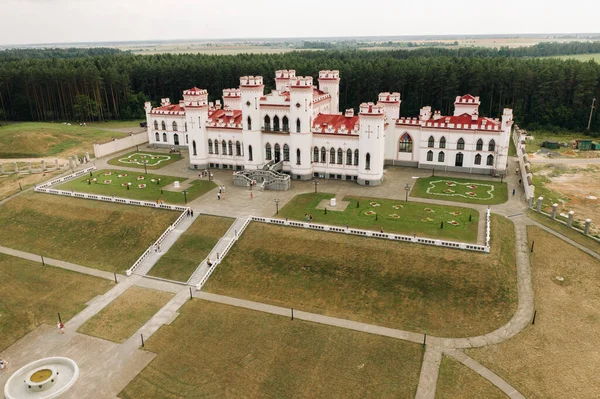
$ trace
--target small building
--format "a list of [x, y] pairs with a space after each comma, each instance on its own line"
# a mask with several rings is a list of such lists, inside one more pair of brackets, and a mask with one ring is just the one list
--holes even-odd
[[592, 142], [592, 150], [600, 150], [600, 143], [594, 142]]
[[560, 143], [557, 141], [553, 141], [547, 140], [542, 143], [542, 147], [550, 149], [557, 149], [560, 147]]
[[582, 151], [588, 151], [592, 149], [592, 140], [588, 140], [587, 139], [583, 140], [576, 140], [576, 148]]

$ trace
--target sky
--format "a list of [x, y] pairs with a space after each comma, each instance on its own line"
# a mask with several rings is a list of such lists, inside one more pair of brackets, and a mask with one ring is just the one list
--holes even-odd
[[533, 33], [600, 33], [600, 0], [572, 0], [567, 2], [554, 0], [431, 0], [425, 1], [385, 0], [370, 1], [360, 0], [329, 1], [319, 0], [284, 1], [244, 0], [213, 1], [198, 0], [0, 0], [0, 45], [15, 44], [190, 39], [233, 38], [415, 35]]

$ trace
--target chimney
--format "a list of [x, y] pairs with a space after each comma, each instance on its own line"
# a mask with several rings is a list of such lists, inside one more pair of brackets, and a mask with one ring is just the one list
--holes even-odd
[[436, 120], [441, 119], [441, 113], [438, 109], [437, 111], [435, 111], [433, 116], [433, 120]]
[[352, 108], [348, 109], [346, 109], [345, 112], [345, 117], [349, 118], [354, 116], [354, 109]]

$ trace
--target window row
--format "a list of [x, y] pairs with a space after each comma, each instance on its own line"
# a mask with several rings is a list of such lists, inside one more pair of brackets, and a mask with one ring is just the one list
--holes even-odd
[[[489, 166], [494, 166], [494, 156], [490, 154], [487, 156], [486, 165]], [[476, 154], [474, 161], [474, 165], [481, 165], [482, 159], [481, 154]], [[438, 153], [437, 160], [439, 162], [445, 162], [445, 155], [443, 151]], [[434, 154], [430, 149], [427, 153], [427, 162], [433, 162]], [[460, 154], [460, 164], [456, 166], [462, 166], [462, 161], [463, 155], [459, 153], [457, 155], [457, 159]]]
[[[233, 155], [233, 149], [234, 145], [233, 141], [229, 140], [228, 143], [226, 140], [222, 140], [220, 144], [222, 150], [221, 155]], [[213, 144], [213, 140], [208, 139], [208, 154], [214, 154], [219, 155], [219, 141], [215, 139]], [[240, 142], [236, 140], [235, 145], [235, 156], [242, 156], [242, 149]]]
[[[278, 115], [274, 116], [272, 120], [269, 115], [265, 115], [264, 120], [263, 131], [277, 131], [289, 132], [289, 121], [286, 115], [281, 120], [281, 125]], [[299, 118], [296, 121], [296, 132], [299, 133], [301, 132], [301, 122]], [[250, 130], [252, 129], [252, 122], [250, 116], [248, 116], [247, 121], [247, 129]]]
[[[457, 150], [464, 150], [465, 146], [465, 142], [463, 138], [460, 138], [457, 142]], [[478, 139], [476, 146], [476, 151], [482, 151], [484, 143], [482, 139]], [[428, 140], [428, 148], [435, 148], [435, 140], [433, 136], [430, 136]], [[488, 151], [495, 151], [495, 140], [493, 139], [488, 142]], [[439, 148], [446, 148], [446, 141], [445, 137], [441, 137], [439, 143]], [[403, 137], [408, 135], [406, 133]], [[412, 146], [411, 149], [412, 152]]]
[[[173, 133], [173, 144], [176, 145], [180, 145], [179, 136], [176, 132], [174, 135]], [[157, 131], [155, 134], [155, 142], [161, 142], [161, 136]], [[166, 133], [162, 133], [162, 142], [166, 143], [168, 142], [168, 138]], [[186, 143], [184, 144], [188, 144], [188, 137], [189, 136], [185, 135], [185, 139]]]
[[[344, 151], [340, 148], [337, 149], [337, 153], [333, 147], [328, 151], [325, 147], [321, 147], [320, 152], [318, 147], [313, 147], [313, 163], [327, 163], [327, 154], [329, 151], [329, 164], [337, 164], [341, 165], [344, 164]], [[359, 152], [357, 148], [353, 153], [351, 149], [347, 149], [346, 153], [345, 162], [346, 165], [352, 165], [357, 166], [359, 161]]]
[[[178, 125], [176, 121], [173, 121], [172, 124], [172, 131], [178, 131]], [[166, 127], [166, 123], [167, 122], [163, 121], [161, 123], [161, 130], [167, 130]], [[155, 119], [154, 124], [154, 129], [155, 131], [159, 130], [158, 120], [157, 122]], [[187, 122], [185, 122], [185, 131], [187, 131]]]
[[[284, 143], [283, 150], [283, 160], [281, 155], [281, 149], [280, 145], [276, 143], [272, 149], [270, 142], [265, 145], [265, 159], [269, 161], [273, 159], [276, 164], [281, 161], [288, 162], [290, 161], [290, 150], [288, 145]], [[301, 165], [301, 153], [300, 149], [296, 149], [296, 165]]]

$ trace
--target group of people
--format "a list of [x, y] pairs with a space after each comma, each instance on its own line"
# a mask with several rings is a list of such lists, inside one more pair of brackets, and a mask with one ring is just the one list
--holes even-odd
[[312, 214], [305, 214], [305, 220], [308, 222], [312, 222], [313, 217]]
[[187, 216], [189, 217], [193, 217], [194, 215], [194, 213], [192, 209], [190, 208], [188, 208], [187, 212]]
[[225, 186], [219, 186], [219, 188], [217, 196], [218, 200], [220, 200], [223, 194], [224, 196], [225, 192]]
[[199, 177], [202, 178], [207, 177], [212, 178], [213, 176], [213, 174], [207, 170], [203, 171], [200, 171], [199, 173]]

